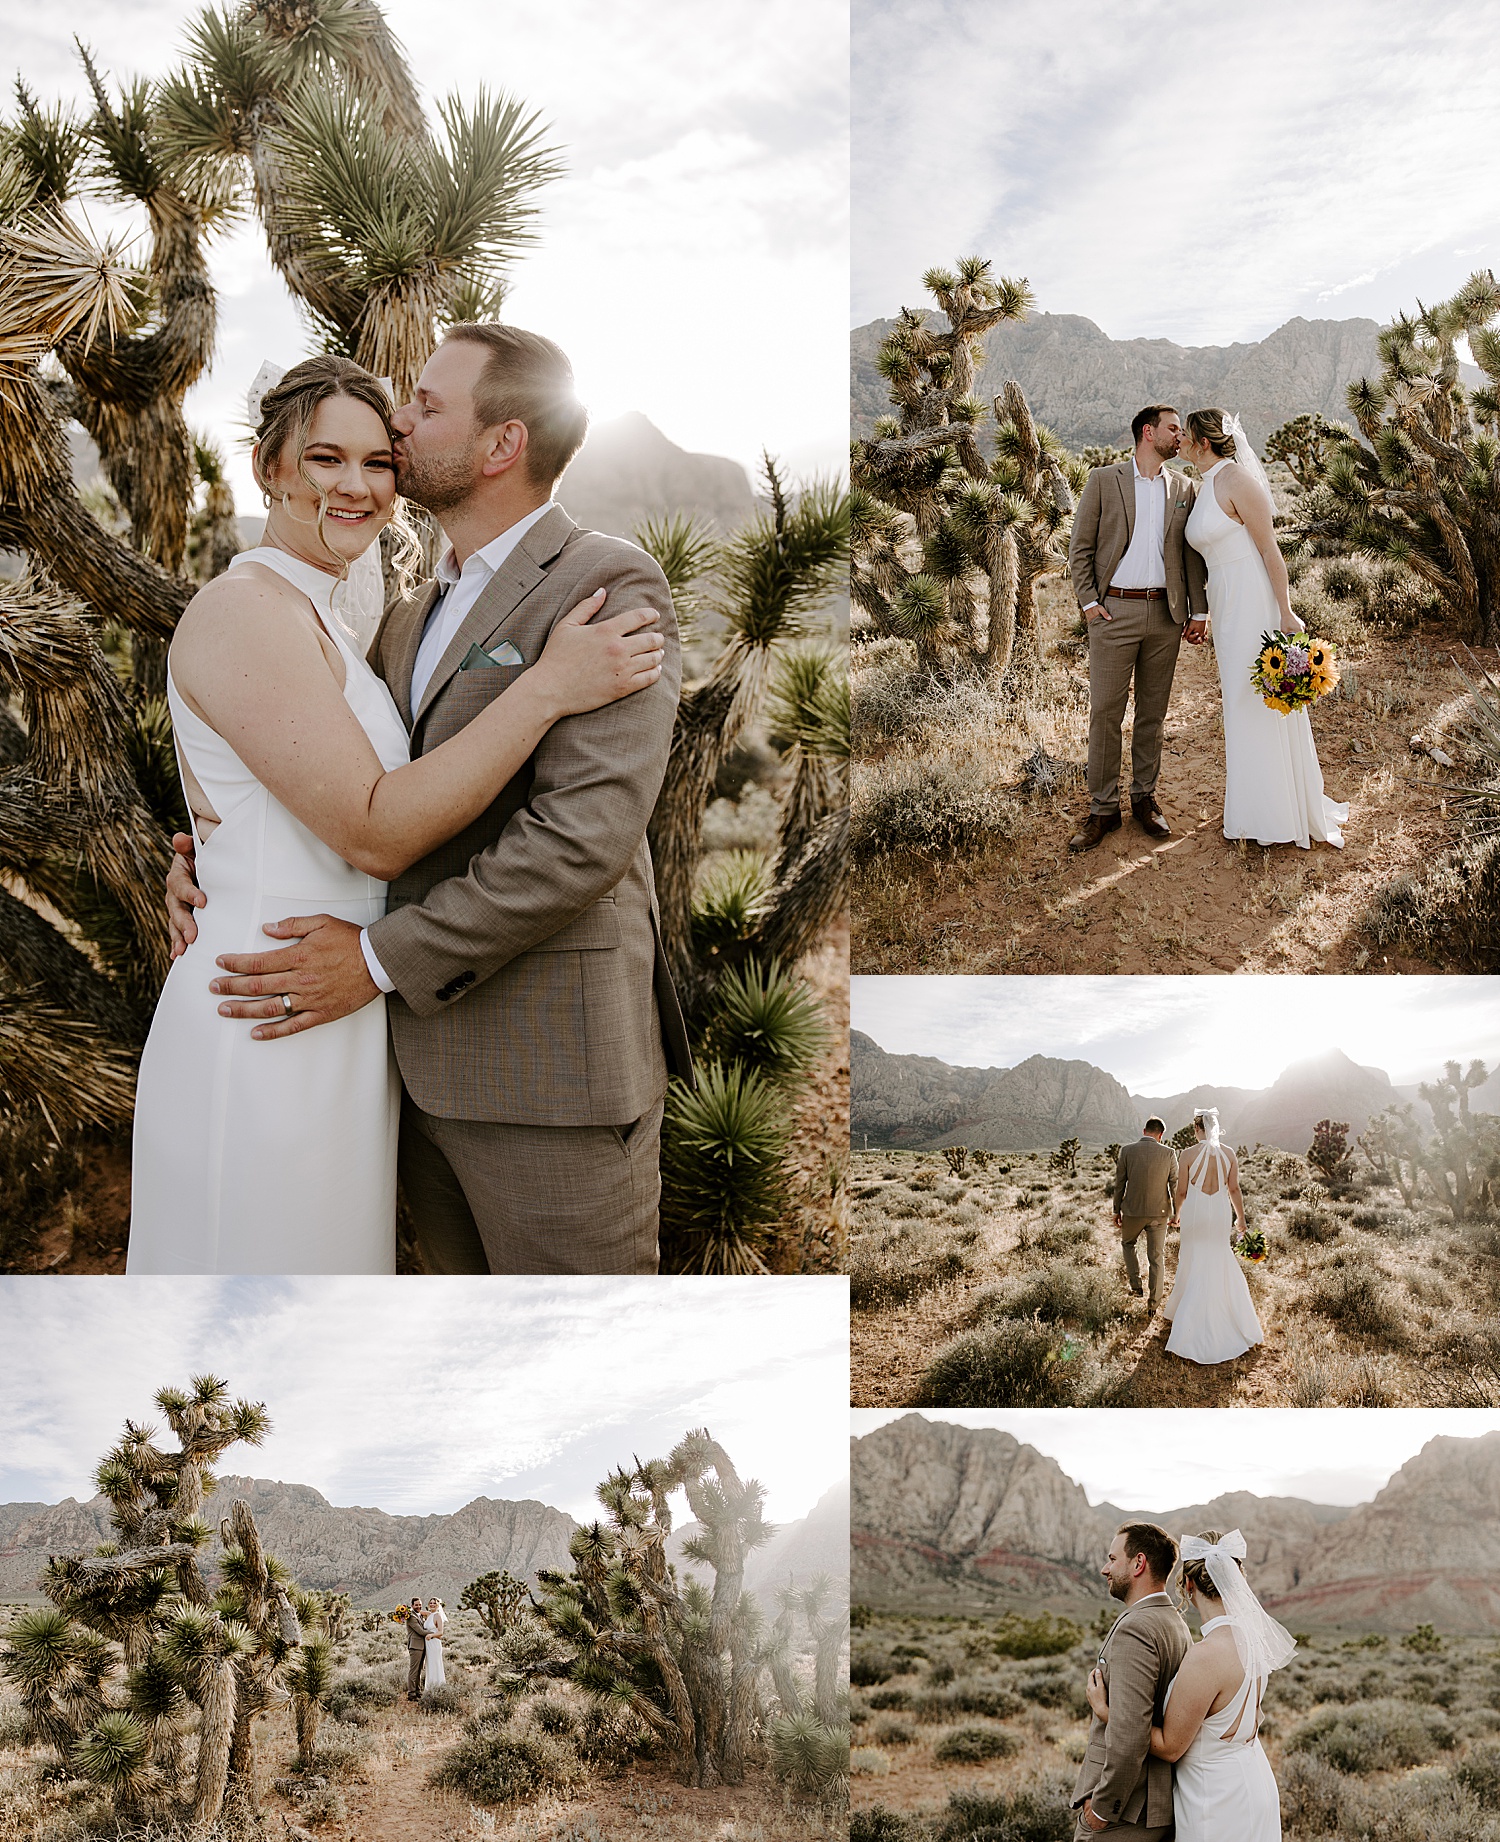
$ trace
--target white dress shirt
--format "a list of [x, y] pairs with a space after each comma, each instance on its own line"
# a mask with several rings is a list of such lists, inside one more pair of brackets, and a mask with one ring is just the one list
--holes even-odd
[[[460, 570], [451, 544], [437, 565], [436, 578], [442, 590], [429, 612], [413, 666], [409, 704], [415, 719], [419, 704], [452, 639], [486, 587], [524, 535], [552, 506], [550, 499], [505, 529], [487, 545], [471, 554]], [[389, 994], [397, 989], [380, 964], [369, 941], [368, 930], [361, 930], [360, 943], [369, 974], [382, 992]]]
[[1114, 572], [1110, 587], [1118, 589], [1160, 589], [1166, 586], [1164, 547], [1167, 499], [1167, 484], [1165, 467], [1152, 479], [1142, 473], [1137, 462], [1132, 458], [1135, 499], [1135, 515], [1130, 543]]

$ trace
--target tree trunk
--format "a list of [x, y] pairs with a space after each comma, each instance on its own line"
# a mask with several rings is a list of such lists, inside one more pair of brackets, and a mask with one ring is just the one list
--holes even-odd
[[196, 1788], [192, 1810], [193, 1823], [205, 1828], [216, 1820], [222, 1808], [231, 1766], [231, 1750], [238, 1737], [235, 1704], [236, 1677], [232, 1660], [218, 1657], [212, 1664], [202, 1703]]

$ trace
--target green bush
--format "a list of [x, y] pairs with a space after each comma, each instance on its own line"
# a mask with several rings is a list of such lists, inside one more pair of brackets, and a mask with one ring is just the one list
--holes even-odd
[[578, 1715], [567, 1705], [544, 1696], [529, 1704], [530, 1720], [543, 1732], [556, 1736], [571, 1736], [578, 1732], [580, 1724]]
[[921, 1381], [917, 1404], [956, 1407], [1060, 1407], [1073, 1405], [1078, 1387], [1071, 1371], [1056, 1360], [1062, 1339], [1036, 1322], [1008, 1319], [988, 1327], [961, 1335], [938, 1352]]
[[1361, 1267], [1343, 1266], [1324, 1273], [1313, 1288], [1310, 1301], [1312, 1309], [1348, 1333], [1398, 1343], [1405, 1339], [1407, 1326], [1404, 1314], [1380, 1275]]
[[851, 1811], [849, 1825], [849, 1842], [920, 1842], [921, 1831], [911, 1820], [878, 1804], [871, 1808]]
[[1030, 1619], [1015, 1613], [1008, 1613], [996, 1627], [990, 1646], [999, 1654], [1017, 1659], [1064, 1654], [1080, 1642], [1084, 1635], [1083, 1629], [1071, 1619], [1044, 1612]]
[[572, 1751], [548, 1736], [501, 1732], [469, 1737], [447, 1754], [431, 1772], [427, 1781], [432, 1787], [452, 1790], [479, 1804], [496, 1805], [522, 1801], [543, 1791], [564, 1787], [580, 1777], [580, 1766]]
[[850, 1681], [854, 1686], [868, 1687], [885, 1682], [894, 1674], [900, 1673], [889, 1652], [860, 1649], [851, 1654]]
[[1288, 1231], [1293, 1238], [1318, 1244], [1325, 1244], [1337, 1238], [1342, 1227], [1338, 1219], [1317, 1208], [1302, 1206], [1294, 1210], [1288, 1222]]
[[1500, 1811], [1500, 1746], [1487, 1744], [1473, 1746], [1455, 1769], [1454, 1776], [1486, 1810]]
[[763, 1251], [785, 1219], [788, 1197], [785, 1155], [792, 1131], [792, 1115], [779, 1084], [748, 1068], [710, 1063], [700, 1070], [695, 1091], [679, 1081], [671, 1083], [663, 1130], [661, 1227], [672, 1270], [712, 1273], [764, 1272]]
[[1049, 1267], [1027, 1277], [1007, 1291], [1005, 1316], [1017, 1318], [1036, 1318], [1045, 1323], [1071, 1320], [1092, 1335], [1125, 1315], [1119, 1284], [1113, 1276], [1096, 1268], [1062, 1267]]
[[1050, 1795], [1043, 1791], [1023, 1790], [1013, 1797], [1002, 1795], [953, 1793], [935, 1831], [935, 1842], [1026, 1842], [1071, 1842], [1077, 1821], [1063, 1793]]
[[1322, 1711], [1296, 1727], [1286, 1742], [1288, 1752], [1310, 1752], [1343, 1773], [1363, 1773], [1400, 1769], [1424, 1763], [1439, 1751], [1453, 1748], [1455, 1738], [1451, 1722], [1436, 1709], [1421, 1708], [1405, 1701], [1379, 1700], [1344, 1709]]
[[1013, 1756], [1020, 1748], [1020, 1742], [1015, 1735], [999, 1728], [966, 1727], [956, 1729], [944, 1735], [934, 1748], [934, 1758], [940, 1763], [978, 1763], [993, 1759]]
[[971, 1714], [1003, 1719], [1021, 1712], [1026, 1704], [1008, 1685], [980, 1679], [963, 1681], [942, 1689], [924, 1691], [913, 1700], [918, 1717], [927, 1722], [946, 1720], [957, 1714]]
[[855, 1246], [849, 1264], [850, 1302], [853, 1309], [876, 1309], [904, 1303], [958, 1277], [970, 1269], [970, 1263], [960, 1248], [949, 1246], [919, 1252], [900, 1244], [877, 1248], [867, 1244]]

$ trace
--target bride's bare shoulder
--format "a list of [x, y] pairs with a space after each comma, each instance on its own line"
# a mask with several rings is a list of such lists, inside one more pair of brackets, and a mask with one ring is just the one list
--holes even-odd
[[231, 626], [237, 632], [251, 629], [265, 621], [278, 628], [289, 619], [301, 621], [307, 598], [274, 571], [248, 562], [217, 577], [199, 589], [185, 609], [176, 629], [176, 640], [191, 642]]

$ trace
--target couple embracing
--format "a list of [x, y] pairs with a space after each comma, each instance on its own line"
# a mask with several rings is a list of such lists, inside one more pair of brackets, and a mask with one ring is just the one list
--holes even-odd
[[[168, 695], [193, 838], [181, 837], [168, 889], [175, 955], [142, 1059], [135, 1118], [130, 1273], [389, 1273], [395, 1270], [397, 1157], [423, 1263], [434, 1273], [642, 1273], [656, 1270], [660, 1127], [669, 1070], [691, 1078], [686, 1035], [662, 950], [646, 828], [665, 773], [681, 676], [670, 592], [660, 569], [639, 547], [578, 528], [551, 494], [587, 428], [567, 357], [551, 341], [511, 326], [456, 325], [424, 367], [413, 401], [395, 409], [382, 383], [350, 360], [327, 355], [293, 366], [259, 400], [253, 463], [269, 509], [263, 540], [194, 597], [169, 649]], [[385, 528], [403, 589], [364, 656], [349, 596]], [[406, 499], [429, 509], [450, 541], [434, 580], [416, 588]]]
[[1296, 1648], [1292, 1636], [1263, 1610], [1242, 1574], [1246, 1543], [1238, 1530], [1183, 1539], [1180, 1607], [1197, 1613], [1202, 1634], [1196, 1644], [1166, 1589], [1179, 1556], [1177, 1542], [1156, 1524], [1128, 1522], [1117, 1531], [1102, 1572], [1111, 1596], [1125, 1606], [1100, 1650], [1085, 1690], [1093, 1716], [1083, 1764], [1075, 1788], [1076, 1842], [1092, 1836], [1135, 1842], [1280, 1842], [1279, 1790], [1258, 1736], [1263, 1699], [1269, 1674], [1289, 1662]]
[[[1340, 847], [1348, 808], [1326, 799], [1307, 709], [1282, 716], [1266, 706], [1250, 677], [1267, 630], [1303, 631], [1291, 606], [1289, 580], [1274, 532], [1274, 505], [1265, 474], [1238, 421], [1217, 409], [1196, 410], [1183, 423], [1174, 407], [1151, 404], [1132, 419], [1133, 456], [1090, 473], [1076, 512], [1068, 556], [1073, 584], [1087, 628], [1089, 667], [1088, 815], [1068, 846], [1074, 853], [1092, 849], [1121, 824], [1120, 781], [1123, 715], [1133, 685], [1131, 810], [1138, 825], [1156, 842], [1173, 836], [1157, 800], [1163, 733], [1181, 644], [1202, 645], [1211, 628], [1221, 692], [1225, 759], [1224, 837]], [[1201, 478], [1196, 482], [1164, 464], [1175, 457], [1192, 464]]]

